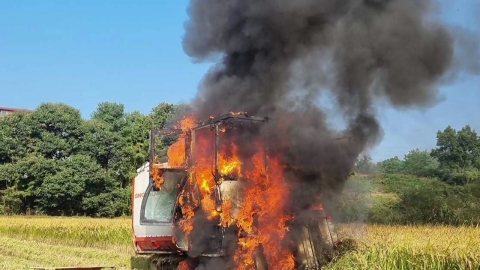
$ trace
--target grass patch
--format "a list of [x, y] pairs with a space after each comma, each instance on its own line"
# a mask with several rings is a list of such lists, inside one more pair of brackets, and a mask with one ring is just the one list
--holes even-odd
[[118, 269], [130, 269], [130, 260], [131, 254], [118, 252], [113, 250], [93, 248], [86, 248], [61, 245], [57, 245], [31, 240], [16, 239], [8, 237], [0, 236], [0, 269], [31, 269], [31, 267], [56, 267], [79, 266], [90, 266], [95, 265], [108, 266], [110, 265], [118, 267]]
[[34, 240], [55, 245], [64, 245], [80, 247], [85, 247], [116, 250], [122, 252], [132, 252], [132, 241], [131, 220], [127, 218], [104, 219], [82, 218], [44, 217], [16, 217], [0, 217], [0, 236], [26, 240]]
[[380, 269], [385, 270], [392, 269], [473, 269], [480, 269], [480, 228], [470, 227], [428, 226], [399, 226], [377, 225], [360, 226], [350, 225], [337, 225], [340, 237], [344, 239], [355, 239], [358, 247], [347, 251], [325, 269]]

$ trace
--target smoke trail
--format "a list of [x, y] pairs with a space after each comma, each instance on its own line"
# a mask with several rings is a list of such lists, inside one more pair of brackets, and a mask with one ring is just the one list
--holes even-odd
[[[199, 61], [218, 60], [204, 78], [192, 106], [201, 118], [232, 111], [246, 111], [253, 115], [267, 115], [273, 119], [272, 128], [265, 130], [273, 149], [291, 169], [285, 173], [294, 186], [292, 211], [300, 211], [311, 203], [315, 193], [341, 190], [356, 159], [361, 152], [379, 142], [382, 136], [382, 130], [376, 117], [375, 106], [377, 102], [385, 102], [395, 107], [430, 107], [439, 100], [438, 85], [444, 77], [455, 71], [473, 71], [478, 65], [457, 63], [463, 59], [455, 59], [455, 42], [459, 42], [448, 27], [432, 20], [433, 2], [422, 0], [258, 0], [192, 0], [188, 9], [189, 18], [183, 44], [186, 54]], [[346, 130], [338, 131], [327, 125], [327, 114], [320, 104], [319, 99], [326, 94], [332, 95], [338, 113], [346, 122]], [[355, 139], [355, 143], [345, 143], [334, 138], [339, 136], [349, 136]], [[457, 48], [474, 49], [471, 53], [478, 55], [478, 43]], [[464, 56], [470, 52], [462, 51], [458, 55]]]

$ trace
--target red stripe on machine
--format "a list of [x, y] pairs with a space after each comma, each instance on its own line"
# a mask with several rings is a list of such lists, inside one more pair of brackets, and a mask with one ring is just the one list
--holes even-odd
[[163, 237], [135, 237], [135, 244], [139, 249], [143, 251], [148, 250], [154, 250], [171, 251], [176, 250], [176, 246], [173, 242], [173, 237], [171, 236], [165, 236]]

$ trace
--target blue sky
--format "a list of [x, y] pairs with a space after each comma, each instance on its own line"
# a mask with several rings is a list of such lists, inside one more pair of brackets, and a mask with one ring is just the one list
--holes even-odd
[[[194, 96], [199, 82], [208, 68], [209, 64], [194, 64], [182, 50], [183, 25], [187, 18], [186, 11], [188, 0], [141, 1], [46, 0], [42, 1], [0, 1], [0, 106], [35, 109], [41, 102], [63, 102], [80, 109], [84, 117], [88, 118], [99, 102], [108, 101], [123, 103], [128, 111], [138, 110], [145, 113], [160, 102], [187, 102]], [[380, 110], [379, 114], [384, 130], [383, 141], [371, 153], [375, 161], [398, 155], [401, 157], [412, 148], [428, 149], [435, 146], [436, 131], [450, 125], [456, 128], [469, 124], [480, 131], [478, 108], [480, 101], [480, 77], [464, 77], [454, 84], [441, 88], [446, 100], [426, 111], [411, 110], [407, 111]], [[478, 0], [462, 0], [452, 1], [442, 0], [441, 19], [466, 27], [480, 35], [480, 25]]]

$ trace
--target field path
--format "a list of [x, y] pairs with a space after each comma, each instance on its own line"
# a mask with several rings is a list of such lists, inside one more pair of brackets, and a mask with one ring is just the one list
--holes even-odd
[[73, 266], [110, 265], [115, 266], [119, 269], [130, 269], [130, 260], [131, 254], [112, 249], [104, 249], [75, 247], [63, 245], [46, 243], [33, 240], [22, 240], [4, 236], [0, 236], [0, 269], [10, 270], [21, 269], [31, 269], [31, 267], [40, 266], [52, 267]]

